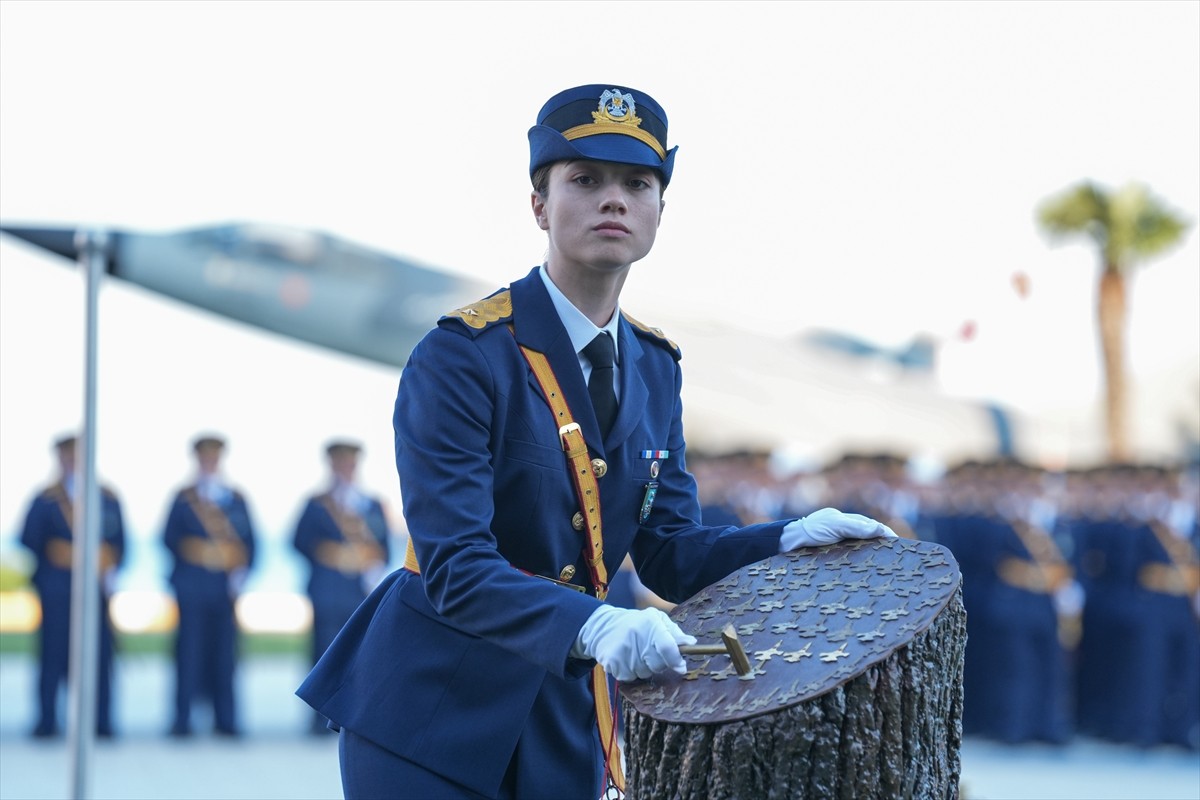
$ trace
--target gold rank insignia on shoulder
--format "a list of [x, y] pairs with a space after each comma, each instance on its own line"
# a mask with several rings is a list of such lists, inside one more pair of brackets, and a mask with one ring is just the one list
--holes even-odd
[[459, 319], [470, 328], [481, 329], [494, 322], [510, 319], [513, 315], [511, 295], [507, 289], [496, 294], [448, 313], [446, 317]]
[[657, 340], [666, 346], [675, 353], [678, 359], [680, 352], [678, 345], [667, 337], [661, 328], [653, 327], [641, 322], [623, 311], [622, 315], [631, 326]]

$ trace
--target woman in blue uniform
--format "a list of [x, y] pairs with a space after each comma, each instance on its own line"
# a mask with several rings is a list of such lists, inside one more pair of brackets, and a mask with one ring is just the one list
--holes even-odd
[[406, 562], [363, 602], [297, 693], [339, 728], [343, 787], [349, 798], [596, 798], [609, 787], [623, 787], [608, 678], [625, 681], [686, 667], [678, 645], [695, 641], [659, 609], [625, 609], [604, 602], [608, 580], [629, 553], [645, 586], [663, 598], [677, 603], [746, 564], [804, 545], [895, 534], [875, 520], [824, 509], [804, 518], [737, 527], [702, 525], [695, 481], [687, 469], [680, 397], [680, 350], [660, 332], [626, 315], [618, 303], [632, 265], [651, 251], [677, 151], [667, 145], [667, 116], [650, 95], [605, 83], [567, 89], [546, 102], [529, 134], [532, 215], [549, 240], [546, 261], [509, 287], [443, 317], [412, 353], [401, 378], [394, 414], [396, 456], [411, 544]]

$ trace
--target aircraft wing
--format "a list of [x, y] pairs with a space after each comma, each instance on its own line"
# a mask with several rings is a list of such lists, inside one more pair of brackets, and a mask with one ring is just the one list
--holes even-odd
[[[441, 314], [493, 292], [493, 287], [362, 247], [326, 234], [277, 226], [233, 224], [162, 234], [109, 231], [106, 271], [115, 277], [212, 312], [287, 336], [372, 361], [402, 368], [411, 350]], [[1, 226], [0, 231], [75, 261], [79, 255], [76, 228]]]

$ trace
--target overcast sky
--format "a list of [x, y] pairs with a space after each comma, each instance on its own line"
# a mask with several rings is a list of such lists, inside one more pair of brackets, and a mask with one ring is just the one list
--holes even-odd
[[[580, 82], [629, 85], [652, 94], [667, 110], [678, 160], [657, 245], [628, 281], [622, 305], [637, 317], [710, 320], [785, 337], [815, 327], [837, 329], [893, 346], [925, 333], [949, 342], [969, 322], [992, 360], [957, 378], [957, 388], [1011, 386], [1014, 401], [1092, 398], [1100, 388], [1092, 317], [1097, 258], [1084, 242], [1051, 247], [1033, 222], [1038, 203], [1086, 177], [1112, 188], [1136, 179], [1193, 222], [1200, 211], [1200, 3], [1128, 2], [197, 3], [5, 2], [0, 3], [0, 219], [7, 223], [86, 224], [157, 232], [237, 220], [310, 227], [427, 264], [505, 284], [541, 260], [546, 245], [529, 212], [526, 131], [549, 95]], [[112, 281], [101, 293], [101, 474], [121, 491], [136, 535], [157, 534], [170, 492], [191, 472], [186, 444], [197, 430], [220, 430], [230, 437], [229, 473], [250, 495], [265, 530], [290, 527], [302, 496], [322, 482], [321, 446], [331, 435], [353, 435], [367, 442], [364, 481], [398, 507], [389, 428], [397, 372], [293, 345]], [[5, 238], [0, 246], [0, 544], [15, 536], [29, 496], [51, 473], [49, 440], [82, 420], [82, 280], [77, 272]], [[1194, 226], [1182, 246], [1149, 264], [1134, 280], [1130, 346], [1136, 371], [1149, 373], [1200, 360], [1200, 255]], [[1010, 277], [1020, 270], [1032, 281], [1029, 301], [1017, 300]]]

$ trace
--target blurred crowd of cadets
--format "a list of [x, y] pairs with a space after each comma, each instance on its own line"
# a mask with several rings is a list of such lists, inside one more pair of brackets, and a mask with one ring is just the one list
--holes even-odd
[[900, 535], [939, 543], [949, 548], [960, 564], [969, 627], [964, 680], [964, 733], [1008, 743], [1039, 742], [1064, 743], [1077, 735], [1143, 747], [1170, 745], [1200, 751], [1200, 472], [1196, 466], [1122, 465], [1053, 472], [1008, 459], [963, 462], [948, 469], [937, 480], [915, 480], [908, 460], [891, 454], [847, 455], [822, 469], [777, 478], [767, 455], [740, 454], [722, 457], [689, 457], [689, 465], [697, 476], [706, 523], [749, 522], [798, 516], [827, 505], [887, 522]]
[[[801, 516], [826, 505], [880, 519], [902, 536], [937, 542], [950, 549], [961, 567], [968, 628], [964, 683], [964, 734], [1010, 743], [1037, 742], [1064, 743], [1078, 735], [1144, 747], [1167, 745], [1200, 749], [1200, 466], [1122, 465], [1050, 472], [1009, 459], [963, 462], [930, 479], [905, 458], [889, 454], [846, 455], [819, 469], [780, 472], [768, 453], [740, 453], [717, 456], [689, 453], [689, 467], [696, 476], [706, 524], [742, 524]], [[627, 607], [672, 607], [640, 586], [629, 560], [613, 579], [609, 601]]]

